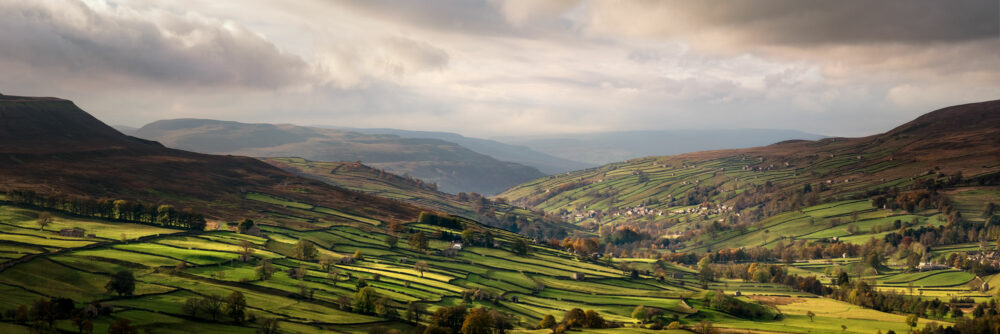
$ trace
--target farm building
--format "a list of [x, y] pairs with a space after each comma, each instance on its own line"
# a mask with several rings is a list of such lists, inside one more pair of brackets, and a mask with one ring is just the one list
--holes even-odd
[[73, 227], [75, 228], [69, 228], [58, 231], [59, 236], [69, 237], [73, 237], [82, 238], [85, 236], [85, 230], [81, 228], [77, 227]]

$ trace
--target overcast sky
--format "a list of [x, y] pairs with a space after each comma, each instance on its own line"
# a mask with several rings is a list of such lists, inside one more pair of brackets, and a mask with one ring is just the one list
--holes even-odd
[[0, 94], [67, 97], [107, 123], [137, 126], [161, 119], [192, 117], [243, 121], [451, 131], [477, 137], [601, 131], [691, 128], [788, 128], [829, 135], [858, 136], [881, 132], [933, 109], [961, 103], [1000, 99], [1000, 1], [928, 0], [870, 1], [753, 0], [699, 1], [444, 0], [436, 1], [366, 0], [223, 1], [219, 0], [124, 0], [114, 1], [0, 0]]

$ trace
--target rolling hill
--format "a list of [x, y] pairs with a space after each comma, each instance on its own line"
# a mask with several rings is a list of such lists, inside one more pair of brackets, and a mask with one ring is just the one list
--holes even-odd
[[[895, 198], [909, 190], [929, 189], [948, 194], [967, 219], [982, 222], [981, 212], [988, 202], [1000, 202], [997, 179], [1000, 172], [1000, 100], [944, 108], [927, 114], [885, 133], [861, 138], [828, 138], [815, 141], [793, 140], [762, 147], [698, 152], [672, 156], [639, 158], [590, 169], [537, 179], [513, 188], [499, 195], [513, 203], [560, 214], [567, 219], [596, 229], [599, 225], [630, 225], [649, 231], [657, 237], [682, 237], [692, 241], [682, 245], [680, 249], [716, 249], [712, 245], [735, 247], [765, 243], [789, 236], [823, 237], [822, 230], [830, 229], [829, 237], [855, 235], [845, 232], [856, 211], [864, 221], [865, 214], [911, 220], [910, 212], [921, 212], [920, 223], [934, 216], [938, 211], [917, 210], [937, 205], [931, 202], [916, 208], [892, 210], [872, 207], [871, 199], [879, 196]], [[842, 204], [845, 211], [815, 216], [805, 215], [811, 210]], [[819, 221], [825, 224], [779, 226], [780, 219], [772, 217], [785, 217], [798, 223]], [[865, 232], [855, 238], [859, 243], [867, 240], [868, 225], [862, 224]], [[703, 233], [708, 229], [729, 231], [726, 238], [713, 233]], [[827, 221], [844, 221], [844, 225], [829, 227]]]
[[[124, 135], [93, 117], [66, 99], [0, 96], [0, 154], [5, 162], [0, 165], [0, 190], [30, 190], [53, 196], [77, 196], [120, 199], [157, 204], [170, 204], [195, 210], [211, 219], [236, 220], [246, 217], [263, 218], [276, 224], [300, 225], [307, 228], [311, 223], [265, 215], [258, 202], [247, 199], [248, 194], [261, 193], [313, 202], [323, 206], [374, 217], [388, 222], [414, 219], [419, 212], [416, 207], [327, 185], [321, 182], [297, 176], [252, 158], [208, 155], [167, 148], [155, 142]], [[278, 212], [290, 213], [291, 209], [279, 207]]]
[[429, 183], [436, 183], [440, 190], [451, 193], [470, 192], [493, 194], [519, 183], [545, 175], [534, 168], [510, 162], [501, 161], [450, 142], [436, 139], [416, 138], [403, 138], [393, 135], [373, 135], [334, 129], [327, 129], [281, 124], [251, 124], [235, 122], [197, 119], [177, 119], [153, 122], [135, 131], [135, 136], [160, 142], [169, 147], [211, 154], [227, 154], [260, 157], [285, 157], [292, 156], [321, 161], [362, 161], [369, 165], [399, 174], [419, 178]]
[[558, 157], [575, 160], [597, 165], [649, 156], [672, 155], [698, 151], [759, 146], [794, 139], [811, 140], [823, 138], [823, 136], [792, 130], [762, 129], [720, 129], [710, 130], [679, 129], [673, 130], [628, 131], [575, 134], [509, 137], [501, 137], [496, 139], [506, 143], [529, 147], [534, 150]]
[[369, 134], [381, 134], [396, 135], [403, 138], [422, 138], [437, 139], [452, 142], [480, 153], [488, 155], [502, 161], [508, 161], [534, 167], [547, 174], [555, 174], [592, 167], [593, 164], [580, 162], [536, 151], [526, 146], [506, 144], [498, 141], [478, 138], [466, 137], [455, 133], [443, 132], [419, 131], [379, 128], [375, 129], [343, 128], [345, 130]]
[[[0, 245], [1, 332], [113, 332], [124, 327], [128, 332], [239, 333], [267, 332], [326, 333], [459, 332], [473, 314], [488, 315], [489, 323], [520, 332], [550, 332], [539, 326], [548, 315], [563, 319], [562, 326], [585, 332], [653, 332], [668, 325], [688, 331], [712, 326], [730, 331], [869, 333], [879, 330], [907, 331], [903, 315], [886, 313], [813, 294], [783, 283], [708, 277], [691, 268], [658, 257], [628, 258], [607, 256], [615, 249], [593, 248], [588, 234], [542, 242], [466, 219], [427, 214], [409, 202], [440, 208], [444, 211], [474, 209], [478, 204], [437, 192], [419, 180], [396, 176], [356, 163], [320, 163], [297, 159], [267, 159], [272, 163], [309, 177], [395, 199], [383, 199], [304, 178], [252, 158], [208, 155], [166, 148], [160, 144], [120, 134], [63, 99], [0, 96], [0, 156], [7, 160], [0, 170]], [[39, 203], [27, 206], [12, 199], [19, 194], [11, 189], [26, 189], [51, 194], [134, 200], [193, 208], [217, 220], [255, 219], [257, 230], [223, 225], [203, 230], [128, 221], [115, 209], [82, 216]], [[916, 282], [921, 295], [982, 297], [964, 286], [973, 275], [955, 270], [908, 274], [896, 269], [868, 278], [886, 288], [904, 291]], [[797, 263], [786, 267], [763, 263], [757, 269], [816, 275], [818, 284], [831, 284], [830, 268], [858, 264], [860, 257]], [[937, 131], [934, 124], [917, 125], [917, 131]], [[495, 199], [490, 209], [510, 207]], [[954, 320], [934, 312], [934, 321]], [[650, 319], [636, 319], [638, 309]], [[972, 126], [965, 133], [984, 133]]]
[[496, 201], [480, 196], [466, 194], [454, 195], [441, 192], [419, 180], [400, 176], [356, 162], [325, 162], [311, 161], [300, 158], [264, 158], [263, 161], [294, 173], [326, 182], [333, 185], [351, 190], [400, 201], [454, 215], [469, 218], [486, 225], [500, 228], [537, 239], [563, 238], [579, 230], [578, 226], [563, 222], [557, 218], [547, 217], [536, 212]]

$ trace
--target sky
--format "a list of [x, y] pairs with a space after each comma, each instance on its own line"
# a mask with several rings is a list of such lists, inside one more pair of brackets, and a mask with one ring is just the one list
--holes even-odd
[[861, 136], [882, 132], [932, 110], [955, 104], [1000, 99], [1000, 0], [871, 0], [584, 1], [562, 0], [297, 0], [293, 1], [225, 0], [0, 0], [0, 94], [67, 97], [106, 123], [139, 126], [159, 119], [202, 118], [256, 122], [447, 131], [477, 137], [532, 135], [633, 130], [745, 128], [793, 129], [826, 135]]

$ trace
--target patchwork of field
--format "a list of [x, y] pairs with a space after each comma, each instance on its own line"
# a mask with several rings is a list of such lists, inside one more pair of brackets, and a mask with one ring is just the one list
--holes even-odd
[[[240, 234], [227, 230], [188, 232], [143, 225], [74, 218], [55, 214], [54, 222], [42, 228], [37, 223], [38, 211], [0, 205], [0, 255], [12, 262], [0, 270], [0, 291], [6, 292], [0, 311], [31, 304], [41, 298], [67, 297], [80, 305], [95, 302], [112, 307], [112, 315], [95, 321], [95, 331], [106, 327], [116, 319], [129, 319], [140, 328], [157, 332], [164, 328], [184, 332], [251, 332], [254, 325], [214, 321], [185, 312], [184, 305], [188, 300], [241, 292], [255, 318], [276, 318], [283, 329], [296, 332], [317, 332], [347, 328], [363, 332], [375, 326], [409, 327], [405, 322], [348, 312], [340, 306], [366, 284], [388, 299], [387, 305], [402, 314], [409, 302], [425, 304], [429, 313], [443, 306], [487, 307], [505, 313], [520, 328], [530, 328], [547, 315], [559, 317], [572, 308], [597, 310], [609, 321], [627, 325], [635, 323], [630, 314], [636, 306], [655, 307], [689, 325], [708, 318], [722, 327], [794, 332], [837, 331], [846, 313], [851, 320], [848, 331], [864, 332], [874, 328], [901, 330], [896, 325], [878, 327], [880, 317], [894, 317], [876, 311], [852, 309], [849, 305], [820, 298], [781, 285], [725, 280], [701, 285], [693, 269], [646, 259], [614, 259], [616, 265], [581, 258], [565, 251], [531, 243], [527, 255], [515, 255], [510, 247], [521, 236], [501, 230], [476, 227], [482, 232], [489, 231], [493, 239], [491, 246], [465, 245], [450, 255], [440, 251], [453, 248], [453, 242], [431, 238], [428, 251], [412, 250], [406, 243], [407, 236], [420, 232], [429, 235], [459, 236], [462, 231], [418, 223], [407, 223], [402, 232], [389, 233], [380, 221], [265, 194], [247, 193], [249, 199], [302, 212], [301, 219], [326, 222], [325, 227], [306, 230], [266, 224], [260, 225], [263, 236]], [[758, 298], [785, 298], [796, 302], [776, 305], [790, 316], [776, 321], [750, 322], [703, 307], [705, 292], [714, 290]], [[951, 288], [958, 289], [971, 278], [956, 271], [925, 274], [885, 274], [874, 278], [882, 289], [897, 289], [913, 283], [929, 295]], [[836, 216], [862, 207], [864, 203], [847, 201], [809, 208], [800, 213], [774, 218], [789, 221]], [[132, 271], [137, 279], [133, 296], [121, 297], [107, 292], [104, 287], [113, 274], [123, 270]], [[643, 275], [630, 279], [617, 265], [623, 264], [650, 271], [664, 269], [674, 278], [665, 280]], [[847, 265], [858, 259], [837, 259], [837, 265], [818, 262], [797, 263], [792, 269], [824, 276], [824, 266]], [[797, 312], [814, 303], [832, 303], [838, 306], [806, 323]], [[295, 248], [300, 239], [315, 244], [318, 256], [308, 260], [297, 259]], [[93, 237], [61, 237], [58, 229], [80, 227]], [[276, 269], [270, 278], [260, 277], [258, 267], [265, 259]], [[253, 248], [251, 259], [240, 261], [241, 247]], [[317, 260], [325, 255], [334, 260], [352, 258], [324, 266]], [[58, 328], [69, 331], [74, 329], [69, 321], [57, 321]], [[884, 221], [889, 217], [870, 214], [862, 219]], [[399, 235], [400, 242], [391, 245], [385, 241], [392, 235]], [[428, 266], [419, 272], [413, 263], [424, 261]], [[17, 329], [18, 324], [0, 323]]]

